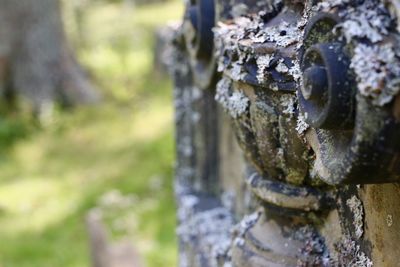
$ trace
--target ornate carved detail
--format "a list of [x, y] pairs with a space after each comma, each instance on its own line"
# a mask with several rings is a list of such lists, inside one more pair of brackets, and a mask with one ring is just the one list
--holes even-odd
[[[393, 134], [399, 131], [400, 124], [396, 120], [392, 112], [393, 102], [386, 103], [382, 98], [397, 79], [395, 75], [389, 73], [397, 71], [399, 60], [379, 63], [380, 52], [389, 53], [396, 57], [396, 45], [392, 42], [400, 36], [389, 35], [390, 27], [385, 21], [389, 18], [384, 7], [376, 1], [367, 1], [362, 4], [353, 4], [353, 14], [350, 10], [350, 5], [338, 4], [325, 7], [329, 13], [321, 12], [314, 16], [307, 24], [303, 40], [303, 53], [301, 53], [301, 67], [303, 75], [302, 86], [298, 88], [298, 98], [300, 109], [306, 122], [312, 127], [307, 136], [307, 141], [311, 144], [316, 155], [314, 170], [321, 179], [330, 184], [358, 183], [360, 184], [399, 181], [399, 173], [392, 169], [389, 162], [397, 161], [400, 150], [397, 139]], [[367, 32], [354, 32], [357, 27], [352, 23], [368, 23], [362, 12], [374, 7], [377, 12], [369, 14], [382, 22], [376, 28], [369, 26], [363, 29]], [[370, 50], [378, 53], [372, 57], [375, 62], [363, 62], [362, 57], [368, 57], [367, 53], [362, 55], [362, 49]], [[388, 71], [388, 77], [379, 79], [380, 71]], [[369, 66], [384, 64], [381, 70], [377, 70]], [[376, 94], [371, 94], [371, 88], [375, 86]]]
[[188, 0], [186, 3], [186, 8], [183, 26], [183, 30], [186, 47], [190, 60], [189, 62], [193, 72], [193, 78], [196, 85], [202, 89], [208, 88], [213, 80], [215, 73], [215, 59], [213, 56], [214, 43], [213, 42], [213, 34], [212, 29], [215, 25], [215, 5], [214, 0]]
[[[198, 0], [188, 2], [183, 26], [180, 30], [185, 39], [184, 51], [186, 58], [180, 63], [190, 66], [190, 83], [201, 90], [204, 103], [210, 103], [212, 96], [228, 114], [237, 141], [246, 158], [247, 171], [243, 180], [257, 201], [250, 200], [252, 207], [258, 206], [256, 213], [242, 219], [240, 226], [233, 229], [232, 243], [225, 249], [223, 260], [237, 266], [348, 266], [355, 260], [370, 267], [367, 245], [361, 240], [363, 233], [363, 208], [353, 203], [359, 203], [355, 187], [338, 187], [342, 185], [396, 182], [400, 180], [400, 102], [398, 94], [400, 90], [400, 35], [386, 5], [377, 0], [351, 1], [224, 1]], [[189, 183], [190, 192], [209, 194], [218, 199], [218, 191], [226, 191], [220, 155], [226, 118], [212, 104], [202, 106], [200, 113], [206, 130], [200, 133], [202, 145], [192, 144], [197, 158], [214, 167], [215, 183], [199, 189]], [[343, 222], [335, 240], [321, 231], [335, 215], [354, 219], [354, 223]], [[240, 213], [231, 208], [232, 219]], [[227, 207], [221, 196], [218, 205]], [[196, 123], [191, 122], [192, 136]], [[192, 266], [209, 266], [203, 262]], [[218, 142], [209, 135], [217, 134]], [[354, 195], [344, 200], [350, 191]], [[182, 141], [178, 135], [178, 145]], [[326, 243], [324, 237], [331, 238]]]

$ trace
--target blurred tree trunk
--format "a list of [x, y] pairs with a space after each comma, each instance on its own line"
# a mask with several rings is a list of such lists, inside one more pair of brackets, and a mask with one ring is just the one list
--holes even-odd
[[65, 105], [71, 105], [95, 102], [98, 98], [97, 92], [87, 78], [67, 44], [66, 38], [61, 17], [60, 4], [59, 0], [0, 0], [0, 92], [9, 102], [16, 98], [28, 102], [32, 107], [34, 112], [41, 112], [57, 101]]

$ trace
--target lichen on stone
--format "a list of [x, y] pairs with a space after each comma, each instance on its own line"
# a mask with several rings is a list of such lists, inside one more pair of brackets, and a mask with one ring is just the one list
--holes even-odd
[[365, 38], [372, 42], [372, 43], [376, 43], [383, 40], [384, 36], [386, 36], [389, 32], [389, 28], [391, 23], [391, 19], [388, 11], [383, 4], [377, 1], [371, 0], [365, 0], [363, 4], [360, 4], [353, 8], [349, 8], [347, 12], [343, 13], [345, 18], [344, 22], [340, 24], [347, 42], [351, 42], [355, 38]]
[[287, 73], [289, 72], [289, 68], [287, 66], [284, 62], [284, 60], [285, 59], [281, 58], [278, 63], [278, 64], [275, 68], [278, 72], [283, 73]]
[[237, 81], [242, 81], [245, 75], [245, 72], [244, 72], [242, 67], [239, 62], [234, 62], [233, 64], [232, 62], [230, 74], [232, 80]]
[[337, 0], [331, 0], [318, 5], [325, 11], [337, 8], [342, 21], [335, 27], [335, 31], [340, 31], [347, 43], [354, 47], [353, 54], [350, 67], [354, 72], [356, 76], [358, 89], [361, 95], [371, 98], [373, 105], [382, 106], [392, 101], [393, 96], [397, 95], [400, 89], [400, 68], [399, 55], [394, 46], [393, 42], [388, 39], [392, 24], [392, 19], [388, 10], [381, 1], [373, 0], [366, 0], [356, 4], [351, 1]]
[[259, 21], [260, 28], [257, 32], [250, 34], [248, 38], [255, 43], [261, 43], [270, 42], [275, 44], [280, 47], [287, 47], [300, 41], [301, 35], [297, 23], [291, 23], [284, 21], [274, 26], [271, 26], [266, 28], [262, 28], [263, 24], [261, 18], [262, 14], [260, 13], [254, 17], [254, 21]]
[[294, 60], [292, 61], [292, 65], [289, 69], [289, 73], [293, 78], [293, 79], [297, 84], [301, 84], [302, 82], [302, 72], [300, 66], [299, 60]]
[[284, 114], [289, 115], [289, 117], [292, 117], [295, 113], [296, 109], [295, 107], [296, 97], [293, 95], [287, 94], [285, 94], [281, 96], [280, 102], [282, 106], [284, 108], [282, 112]]
[[398, 94], [400, 87], [400, 62], [395, 52], [394, 47], [390, 44], [379, 46], [369, 46], [362, 44], [358, 44], [354, 50], [354, 55], [352, 59], [351, 66], [355, 73], [357, 78], [359, 92], [363, 95], [372, 98], [374, 104], [381, 106], [390, 102], [394, 96]]
[[[244, 71], [242, 68], [248, 54], [241, 50], [241, 48], [239, 44], [241, 40], [247, 39], [252, 36], [254, 37], [255, 32], [258, 32], [262, 24], [259, 18], [247, 16], [240, 16], [235, 18], [232, 22], [228, 24], [220, 22], [217, 25], [213, 30], [215, 37], [215, 56], [218, 60], [218, 65], [217, 70], [221, 72], [229, 70], [231, 73], [233, 79], [238, 81], [242, 79]], [[231, 60], [234, 56], [235, 60]]]
[[309, 127], [309, 126], [305, 121], [305, 119], [302, 113], [300, 113], [297, 119], [297, 123], [296, 130], [298, 133], [298, 134], [302, 135], [306, 132]]
[[229, 98], [232, 84], [232, 82], [229, 78], [225, 77], [224, 77], [220, 80], [219, 80], [216, 86], [216, 89], [215, 100], [221, 104], [224, 107], [228, 105]]
[[230, 114], [232, 118], [237, 118], [241, 116], [247, 109], [249, 104], [249, 99], [240, 91], [233, 91], [232, 93], [231, 87], [232, 81], [228, 78], [224, 76], [217, 84], [215, 100], [220, 103], [223, 108]]
[[265, 77], [266, 77], [265, 73], [267, 68], [268, 68], [270, 63], [273, 58], [272, 55], [267, 54], [265, 55], [260, 56], [256, 59], [257, 67], [257, 78], [258, 82], [262, 84], [263, 83], [265, 82]]
[[353, 225], [355, 228], [355, 237], [359, 239], [361, 238], [364, 232], [364, 222], [363, 224], [364, 216], [364, 211], [362, 203], [355, 195], [346, 201], [347, 205], [350, 209], [353, 215]]
[[[246, 14], [246, 16], [238, 16], [228, 23], [220, 23], [214, 28], [216, 48], [215, 56], [218, 60], [218, 66], [217, 70], [227, 75], [234, 81], [245, 81], [246, 75], [252, 75], [245, 66], [252, 65], [256, 60], [257, 70], [256, 79], [260, 85], [267, 85], [266, 80], [271, 61], [277, 59], [279, 63], [274, 67], [277, 72], [287, 75], [297, 76], [293, 78], [297, 81], [299, 74], [297, 70], [292, 70], [292, 64], [285, 63], [282, 58], [274, 53], [259, 55], [254, 50], [254, 46], [266, 43], [271, 43], [283, 49], [292, 45], [299, 44], [302, 35], [297, 23], [293, 23], [283, 22], [273, 26], [266, 27], [262, 16], [266, 14], [264, 10], [256, 14]], [[276, 84], [272, 82], [267, 84], [272, 91], [278, 88]]]
[[234, 245], [239, 246], [243, 245], [245, 241], [244, 242], [244, 237], [248, 230], [254, 226], [256, 224], [260, 217], [262, 212], [258, 210], [258, 211], [248, 215], [245, 215], [241, 221], [232, 228], [233, 236], [235, 237], [233, 243]]
[[230, 115], [234, 118], [236, 118], [243, 114], [247, 109], [249, 104], [249, 99], [240, 91], [236, 91], [234, 92], [233, 92], [229, 99], [229, 103], [228, 108]]
[[[181, 241], [189, 246], [193, 245], [198, 246], [199, 250], [209, 257], [207, 260], [211, 267], [217, 267], [221, 261], [225, 262], [229, 262], [229, 258], [228, 253], [231, 246], [231, 229], [234, 225], [234, 221], [232, 215], [225, 207], [219, 206], [206, 210], [197, 210], [198, 205], [205, 200], [194, 194], [188, 194], [179, 196], [179, 206], [178, 213], [179, 225], [177, 229], [177, 233]], [[187, 254], [183, 252], [180, 267], [189, 267], [188, 262], [184, 259]]]
[[297, 267], [317, 266], [326, 267], [331, 266], [331, 259], [329, 255], [328, 251], [326, 247], [324, 238], [319, 235], [315, 228], [309, 225], [301, 227], [294, 232], [294, 239], [298, 240], [304, 243], [303, 247], [301, 249], [301, 257], [297, 263]]
[[346, 234], [339, 242], [335, 244], [336, 249], [338, 253], [339, 258], [339, 262], [333, 266], [339, 266], [360, 267], [372, 267], [373, 263], [371, 259], [362, 251], [360, 250], [360, 246], [356, 244], [357, 243], [348, 236]]

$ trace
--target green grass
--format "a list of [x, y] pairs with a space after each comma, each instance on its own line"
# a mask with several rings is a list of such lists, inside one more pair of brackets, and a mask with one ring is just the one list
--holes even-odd
[[98, 4], [89, 6], [85, 12], [84, 31], [87, 35], [84, 48], [78, 49], [79, 58], [88, 69], [105, 98], [100, 105], [80, 107], [68, 112], [57, 112], [50, 123], [40, 129], [33, 127], [27, 122], [0, 121], [0, 136], [10, 140], [0, 144], [2, 150], [0, 156], [0, 267], [90, 267], [88, 240], [84, 220], [88, 210], [98, 205], [99, 199], [112, 190], [119, 190], [122, 195], [134, 197], [135, 201], [122, 215], [130, 217], [129, 238], [149, 266], [175, 266], [177, 253], [175, 233], [175, 210], [172, 185], [172, 176], [174, 159], [171, 84], [166, 78], [153, 79], [152, 66], [153, 29], [171, 19], [179, 19], [182, 11], [181, 2], [174, 1], [163, 4], [137, 7], [130, 9], [117, 4]]

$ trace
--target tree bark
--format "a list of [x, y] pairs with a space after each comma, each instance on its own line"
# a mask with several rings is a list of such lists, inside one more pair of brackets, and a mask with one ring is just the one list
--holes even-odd
[[44, 108], [51, 106], [56, 101], [66, 105], [71, 105], [95, 102], [98, 98], [98, 94], [77, 62], [72, 52], [68, 46], [61, 17], [60, 4], [59, 0], [0, 0], [0, 89], [3, 96], [9, 99], [17, 97], [31, 104], [34, 111], [39, 112]]

